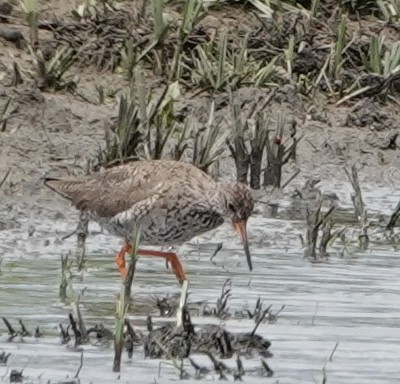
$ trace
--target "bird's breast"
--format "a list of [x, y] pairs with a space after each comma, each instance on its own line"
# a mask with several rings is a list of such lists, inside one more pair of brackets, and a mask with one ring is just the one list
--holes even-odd
[[196, 236], [213, 229], [222, 224], [223, 220], [220, 215], [213, 212], [209, 212], [204, 210], [190, 209], [185, 210], [177, 209], [171, 209], [163, 215], [150, 215], [145, 219], [141, 225], [141, 237], [144, 242], [155, 245], [174, 244], [185, 242]]
[[158, 210], [150, 213], [143, 218], [138, 223], [134, 219], [121, 222], [112, 221], [92, 214], [91, 219], [97, 221], [101, 226], [114, 235], [125, 238], [131, 238], [136, 226], [140, 225], [141, 230], [140, 239], [142, 245], [166, 245], [179, 244], [187, 241], [198, 235], [214, 229], [223, 223], [223, 219], [218, 213], [204, 209], [189, 209], [171, 208], [173, 209]]

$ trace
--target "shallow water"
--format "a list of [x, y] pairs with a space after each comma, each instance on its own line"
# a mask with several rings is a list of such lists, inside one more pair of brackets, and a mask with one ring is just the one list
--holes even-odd
[[[400, 267], [397, 253], [388, 245], [374, 244], [365, 252], [358, 251], [354, 244], [350, 246], [344, 258], [339, 257], [340, 243], [332, 249], [328, 262], [312, 263], [304, 259], [298, 235], [305, 232], [305, 222], [271, 219], [258, 215], [248, 224], [255, 272], [249, 273], [241, 247], [229, 226], [224, 226], [185, 245], [181, 250], [181, 259], [190, 280], [190, 301], [204, 300], [214, 304], [226, 279], [231, 277], [233, 294], [229, 304], [231, 311], [253, 308], [259, 296], [266, 307], [272, 303], [275, 312], [285, 305], [275, 324], [261, 324], [257, 332], [272, 342], [270, 349], [274, 356], [267, 361], [274, 372], [273, 378], [258, 378], [256, 370], [260, 367], [259, 357], [242, 361], [248, 373], [243, 379], [249, 382], [322, 383], [324, 366], [328, 383], [399, 383], [400, 330], [399, 323]], [[27, 382], [61, 381], [73, 377], [79, 365], [81, 352], [61, 344], [57, 336], [59, 323], [66, 324], [70, 306], [57, 298], [60, 276], [60, 255], [75, 250], [75, 236], [61, 242], [60, 238], [75, 229], [77, 214], [60, 203], [57, 208], [68, 216], [59, 218], [51, 207], [44, 209], [36, 207], [27, 215], [22, 210], [14, 215], [21, 226], [0, 232], [0, 251], [3, 256], [0, 278], [0, 315], [8, 318], [18, 330], [18, 319], [22, 319], [29, 330], [33, 331], [38, 324], [45, 337], [39, 339], [29, 338], [8, 342], [4, 324], [0, 323], [0, 351], [11, 352], [7, 365], [0, 365], [0, 380], [7, 381], [11, 369], [22, 369]], [[115, 297], [120, 288], [120, 281], [112, 257], [120, 245], [119, 240], [99, 231], [97, 225], [91, 225], [92, 232], [87, 241], [88, 256], [85, 270], [72, 280], [75, 293], [86, 288], [81, 301], [86, 325], [102, 322], [112, 327], [114, 319]], [[79, 376], [82, 383], [114, 383], [118, 382], [159, 383], [178, 380], [177, 372], [168, 362], [157, 360], [144, 359], [142, 351], [137, 349], [131, 361], [124, 355], [121, 375], [112, 373], [113, 348], [91, 344], [83, 346], [84, 364]], [[139, 260], [134, 286], [134, 304], [130, 311], [130, 319], [135, 327], [143, 328], [148, 311], [157, 314], [149, 303], [149, 296], [179, 293], [179, 287], [171, 273], [160, 259], [143, 259]], [[364, 192], [366, 203], [371, 211], [391, 213], [399, 198], [391, 189], [374, 186]], [[229, 331], [248, 331], [254, 328], [254, 320], [231, 319], [224, 322]], [[334, 185], [344, 207], [350, 207], [347, 190], [340, 190], [340, 184]], [[219, 323], [215, 318], [195, 318], [194, 324]], [[203, 356], [194, 356], [195, 361], [211, 367], [210, 361]], [[223, 241], [223, 249], [210, 261], [217, 243]], [[28, 236], [28, 226], [34, 226], [33, 236]], [[211, 374], [206, 380], [219, 379]], [[194, 374], [193, 369], [188, 365], [187, 372]], [[226, 364], [236, 367], [233, 359]], [[337, 349], [328, 361], [337, 342]]]

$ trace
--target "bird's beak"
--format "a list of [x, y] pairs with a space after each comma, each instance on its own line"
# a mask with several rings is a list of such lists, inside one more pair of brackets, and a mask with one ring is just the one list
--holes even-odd
[[246, 227], [247, 221], [243, 219], [239, 220], [236, 220], [232, 222], [238, 235], [243, 244], [250, 272], [253, 268], [252, 266], [251, 257], [248, 244]]

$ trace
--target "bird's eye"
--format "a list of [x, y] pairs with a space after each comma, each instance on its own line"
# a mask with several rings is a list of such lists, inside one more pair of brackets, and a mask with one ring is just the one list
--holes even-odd
[[231, 203], [228, 204], [228, 209], [234, 213], [236, 212], [235, 206]]

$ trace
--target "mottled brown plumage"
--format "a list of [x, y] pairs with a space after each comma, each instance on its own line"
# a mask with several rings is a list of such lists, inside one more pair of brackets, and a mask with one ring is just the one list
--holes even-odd
[[226, 218], [231, 219], [244, 243], [250, 270], [251, 263], [247, 245], [246, 222], [253, 209], [253, 200], [249, 188], [241, 183], [218, 182], [194, 166], [183, 162], [160, 160], [138, 161], [119, 166], [85, 177], [73, 179], [59, 179], [49, 178], [44, 181], [48, 187], [69, 200], [80, 210], [88, 214], [90, 218], [98, 222], [113, 234], [124, 238], [129, 242], [135, 225], [139, 224], [141, 229], [141, 243], [153, 245], [171, 245], [180, 244], [195, 236], [215, 228], [222, 224]]

